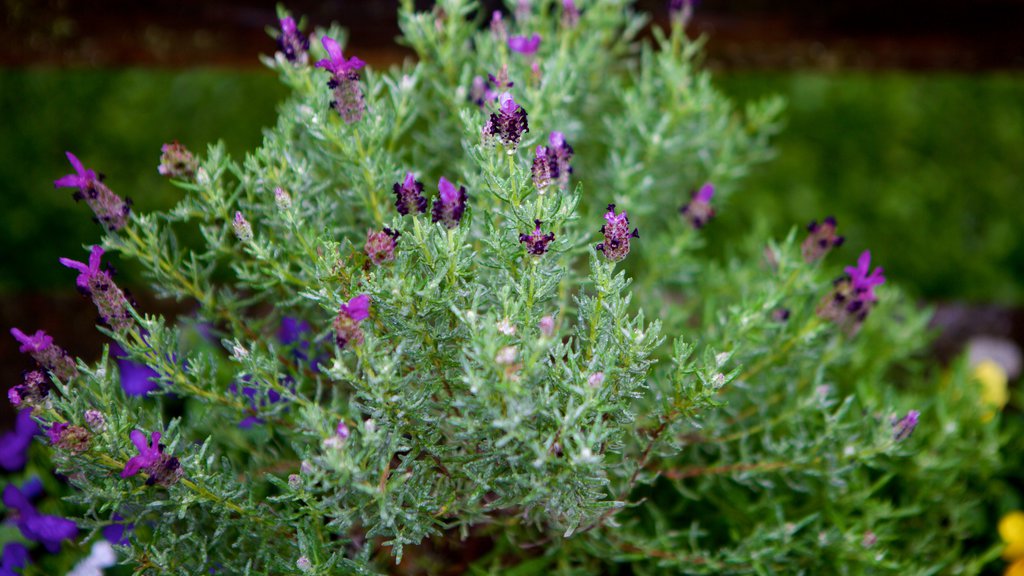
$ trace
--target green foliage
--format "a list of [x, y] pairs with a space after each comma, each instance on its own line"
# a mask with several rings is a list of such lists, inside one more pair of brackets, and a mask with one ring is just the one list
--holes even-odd
[[[197, 315], [220, 345], [198, 345], [190, 336], [195, 319], [175, 325], [139, 310], [131, 330], [101, 331], [159, 374], [160, 390], [147, 400], [124, 397], [106, 357], [60, 388], [41, 419], [81, 424], [87, 408], [105, 413], [107, 425], [84, 454], [55, 451], [55, 459], [76, 489], [85, 527], [101, 527], [114, 511], [142, 526], [125, 552], [141, 574], [195, 574], [213, 567], [230, 574], [294, 573], [302, 557], [316, 574], [369, 573], [430, 562], [430, 548], [482, 538], [490, 551], [472, 560], [474, 573], [830, 573], [976, 573], [991, 554], [963, 542], [986, 532], [986, 481], [999, 470], [998, 419], [983, 424], [974, 386], [960, 367], [940, 382], [921, 360], [928, 315], [889, 285], [856, 336], [819, 318], [837, 270], [803, 260], [795, 231], [778, 243], [745, 234], [726, 239], [735, 255], [725, 260], [707, 256], [704, 236], [676, 212], [694, 187], [713, 181], [716, 207], [737, 205], [749, 167], [766, 158], [782, 104], [773, 98], [737, 110], [693, 63], [700, 50], [677, 26], [646, 43], [635, 38], [645, 20], [621, 0], [583, 2], [578, 28], [561, 25], [558, 2], [542, 2], [511, 32], [543, 34], [537, 69], [473, 22], [476, 5], [468, 0], [444, 0], [430, 13], [415, 13], [405, 1], [399, 22], [419, 61], [387, 71], [363, 70], [367, 114], [348, 125], [331, 109], [325, 71], [267, 58], [291, 92], [259, 149], [235, 161], [221, 144], [209, 147], [195, 181], [176, 181], [181, 197], [169, 211], [136, 211], [128, 227], [103, 237], [103, 246], [141, 264], [159, 295], [198, 303]], [[495, 71], [507, 63], [516, 100], [529, 114], [530, 130], [516, 150], [480, 136], [493, 104], [480, 109], [467, 98], [473, 77]], [[469, 190], [468, 209], [455, 228], [394, 211], [390, 188], [414, 170], [436, 202], [433, 183], [443, 176]], [[184, 477], [166, 488], [118, 475], [136, 451], [128, 439], [134, 429], [164, 432], [165, 453], [180, 458]], [[558, 129], [576, 149], [571, 190], [539, 194], [530, 177], [532, 150]], [[641, 231], [624, 263], [609, 262], [594, 248], [607, 204], [615, 202]], [[343, 306], [362, 293], [372, 302], [359, 338], [337, 346], [334, 324], [346, 318]], [[374, 265], [363, 252], [366, 233], [385, 226], [399, 233], [394, 261]], [[539, 219], [556, 237], [547, 254], [531, 257], [517, 240]], [[281, 342], [275, 335], [287, 317], [310, 322], [305, 343]], [[893, 423], [914, 408], [922, 413], [918, 431], [900, 440]], [[251, 240], [232, 231], [237, 212], [252, 225]], [[247, 431], [233, 425], [249, 415], [262, 421]], [[291, 203], [275, 201], [277, 187], [289, 192]], [[830, 260], [854, 260], [846, 250]]]

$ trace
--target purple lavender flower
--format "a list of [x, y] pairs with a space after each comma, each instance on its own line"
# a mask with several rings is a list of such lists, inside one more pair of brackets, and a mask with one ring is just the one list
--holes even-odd
[[559, 185], [562, 190], [567, 190], [569, 183], [569, 176], [573, 173], [573, 169], [570, 164], [575, 151], [565, 140], [564, 134], [556, 131], [551, 133], [549, 137], [549, 151], [553, 153], [557, 163], [558, 169], [558, 177]]
[[371, 262], [375, 265], [379, 265], [394, 260], [394, 252], [399, 234], [398, 232], [385, 226], [382, 231], [368, 231], [364, 250]]
[[154, 431], [151, 436], [151, 442], [148, 446], [145, 433], [139, 430], [133, 430], [130, 434], [130, 439], [140, 453], [128, 460], [121, 474], [122, 479], [133, 476], [142, 470], [148, 474], [146, 485], [158, 485], [166, 487], [174, 484], [183, 475], [183, 471], [177, 458], [163, 453], [163, 447], [159, 442], [161, 438], [161, 432]]
[[309, 37], [299, 32], [297, 25], [293, 18], [290, 17], [280, 18], [281, 31], [277, 38], [278, 49], [289, 62], [304, 65], [308, 62]]
[[532, 56], [538, 51], [541, 40], [541, 35], [534, 33], [530, 38], [520, 35], [512, 36], [508, 41], [509, 48], [514, 52]]
[[111, 519], [111, 524], [103, 528], [102, 532], [103, 538], [107, 540], [111, 545], [125, 546], [130, 543], [128, 536], [134, 529], [134, 523], [123, 522], [124, 518], [119, 513], [114, 513]]
[[491, 114], [483, 129], [484, 137], [498, 138], [506, 147], [515, 148], [518, 144], [523, 133], [529, 131], [526, 111], [516, 103], [510, 93], [506, 92], [499, 97], [499, 112]]
[[186, 180], [193, 180], [198, 169], [198, 161], [195, 157], [187, 148], [176, 141], [171, 143], [162, 145], [160, 163], [158, 167], [159, 174], [168, 177]]
[[49, 403], [49, 397], [50, 383], [40, 370], [25, 371], [23, 383], [14, 386], [8, 390], [8, 398], [12, 406], [17, 409], [40, 407], [46, 407]]
[[54, 422], [46, 432], [51, 445], [57, 448], [68, 452], [72, 454], [79, 454], [87, 450], [91, 439], [91, 435], [88, 430], [81, 426], [69, 424], [64, 422]]
[[562, 9], [561, 22], [564, 27], [569, 28], [575, 28], [579, 21], [580, 13], [578, 8], [573, 0], [562, 0]]
[[438, 182], [439, 197], [434, 200], [432, 212], [432, 222], [442, 222], [447, 228], [455, 228], [459, 223], [465, 211], [467, 196], [465, 188], [460, 186], [457, 190], [453, 184], [443, 177]]
[[37, 330], [34, 335], [28, 336], [17, 328], [11, 328], [9, 333], [21, 344], [19, 351], [30, 355], [38, 364], [51, 372], [64, 383], [79, 375], [74, 360], [61, 348], [53, 344], [53, 339], [42, 330]]
[[236, 211], [232, 224], [235, 235], [240, 242], [245, 243], [251, 242], [253, 239], [253, 233], [251, 225], [240, 211]]
[[535, 150], [535, 156], [531, 167], [532, 180], [537, 189], [539, 194], [543, 194], [547, 192], [551, 186], [557, 182], [560, 174], [557, 157], [550, 147], [544, 146], [537, 146]]
[[102, 412], [94, 409], [85, 410], [84, 416], [84, 420], [88, 428], [95, 432], [101, 432], [106, 430], [106, 421]]
[[116, 359], [121, 381], [121, 387], [127, 396], [145, 396], [159, 388], [159, 374], [147, 365], [129, 360], [126, 352], [117, 343], [113, 343], [110, 348], [111, 355]]
[[14, 571], [17, 569], [24, 569], [29, 563], [29, 554], [27, 548], [19, 542], [9, 542], [4, 546], [0, 560], [0, 576], [15, 576], [21, 572]]
[[708, 183], [703, 185], [700, 189], [692, 194], [691, 201], [680, 208], [680, 212], [690, 223], [696, 229], [701, 229], [714, 215], [714, 210], [711, 206], [710, 203], [715, 191], [713, 184]]
[[836, 235], [836, 221], [834, 217], [828, 216], [819, 224], [814, 220], [807, 227], [809, 234], [801, 246], [801, 252], [804, 259], [807, 263], [812, 263], [821, 259], [834, 247], [842, 246], [845, 237]]
[[423, 183], [416, 180], [412, 172], [408, 172], [403, 183], [395, 183], [392, 188], [396, 198], [395, 205], [399, 213], [404, 216], [413, 213], [425, 213], [427, 205], [427, 200], [422, 194], [424, 187]]
[[899, 419], [893, 418], [893, 436], [895, 441], [899, 442], [904, 440], [912, 434], [918, 424], [920, 412], [916, 410], [910, 410], [903, 418]]
[[508, 41], [507, 29], [501, 11], [497, 10], [493, 11], [490, 23], [490, 31], [496, 42], [503, 44]]
[[870, 251], [864, 251], [859, 258], [857, 266], [845, 267], [846, 274], [835, 281], [832, 293], [823, 300], [818, 309], [818, 316], [837, 323], [851, 335], [857, 332], [877, 299], [874, 287], [883, 284], [885, 280], [882, 268], [876, 267], [874, 271], [869, 273], [870, 265]]
[[339, 348], [343, 348], [350, 342], [357, 345], [363, 342], [364, 336], [359, 324], [369, 316], [370, 297], [364, 293], [353, 298], [348, 302], [340, 306], [340, 310], [333, 323], [335, 331], [336, 341]]
[[26, 408], [19, 411], [16, 417], [14, 430], [3, 434], [0, 438], [0, 467], [9, 472], [21, 470], [25, 466], [27, 459], [27, 453], [33, 436], [40, 433], [39, 427], [31, 416], [32, 408]]
[[528, 254], [535, 256], [541, 256], [547, 252], [549, 243], [553, 241], [555, 237], [554, 233], [543, 234], [541, 230], [542, 220], [534, 220], [535, 228], [530, 234], [520, 234], [519, 239], [520, 243], [526, 244]]
[[341, 116], [346, 123], [352, 123], [361, 119], [365, 111], [365, 100], [359, 83], [360, 77], [358, 70], [365, 66], [365, 62], [356, 57], [345, 59], [340, 45], [332, 38], [325, 36], [320, 40], [329, 57], [316, 62], [316, 67], [322, 68], [333, 74], [327, 86], [334, 91], [334, 98], [331, 105]]
[[632, 232], [629, 231], [629, 220], [625, 211], [617, 215], [615, 213], [615, 204], [608, 204], [608, 211], [604, 216], [606, 223], [600, 230], [604, 237], [604, 242], [595, 245], [596, 250], [602, 252], [606, 258], [614, 262], [624, 259], [630, 251], [630, 238], [639, 238], [638, 229], [634, 228]]
[[95, 220], [108, 230], [113, 232], [123, 228], [127, 221], [130, 210], [131, 201], [120, 198], [107, 187], [102, 181], [102, 177], [92, 170], [86, 170], [81, 162], [70, 152], [65, 153], [77, 173], [58, 178], [53, 185], [58, 188], [62, 187], [79, 188], [73, 196], [76, 201], [84, 200], [93, 211], [95, 216]]
[[51, 554], [59, 551], [61, 541], [75, 538], [78, 533], [75, 523], [68, 519], [55, 516], [40, 514], [31, 503], [29, 498], [23, 491], [13, 484], [8, 484], [3, 492], [3, 502], [12, 512], [19, 529], [25, 538], [41, 543]]
[[336, 428], [336, 433], [337, 437], [343, 440], [347, 439], [350, 435], [350, 430], [344, 421], [345, 420], [340, 420]]
[[100, 259], [104, 252], [100, 246], [96, 245], [92, 247], [88, 265], [66, 258], [59, 258], [60, 263], [79, 272], [76, 283], [81, 292], [91, 297], [99, 313], [101, 320], [114, 330], [120, 332], [132, 328], [134, 321], [129, 311], [128, 302], [124, 294], [113, 281], [110, 270], [100, 270]]

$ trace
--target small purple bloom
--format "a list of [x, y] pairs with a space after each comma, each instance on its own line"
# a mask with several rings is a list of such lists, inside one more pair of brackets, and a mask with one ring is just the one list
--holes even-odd
[[812, 221], [807, 227], [809, 234], [801, 246], [801, 252], [804, 259], [807, 263], [812, 263], [824, 257], [831, 249], [843, 245], [844, 237], [835, 235], [837, 223], [834, 217], [828, 215], [820, 224], [816, 221]]
[[47, 407], [49, 403], [50, 382], [40, 370], [33, 370], [25, 373], [23, 383], [14, 386], [8, 390], [8, 398], [13, 407], [18, 410], [26, 408]]
[[541, 40], [541, 35], [534, 33], [530, 38], [520, 35], [513, 36], [509, 39], [508, 44], [510, 49], [515, 52], [527, 55], [533, 55], [538, 51]]
[[159, 388], [159, 373], [147, 365], [129, 360], [127, 354], [118, 344], [114, 343], [109, 350], [116, 360], [120, 375], [122, 390], [129, 396], [145, 396]]
[[427, 200], [422, 194], [424, 187], [423, 183], [416, 180], [412, 172], [408, 172], [403, 183], [395, 183], [392, 188], [396, 198], [395, 205], [399, 213], [404, 216], [413, 213], [425, 213], [427, 206]]
[[116, 285], [109, 270], [100, 270], [100, 259], [104, 252], [100, 246], [96, 245], [92, 247], [88, 265], [66, 258], [59, 258], [60, 263], [79, 272], [76, 283], [80, 290], [91, 297], [100, 315], [100, 319], [114, 330], [118, 332], [130, 329], [134, 324], [125, 295]]
[[871, 256], [869, 251], [864, 251], [860, 256], [856, 267], [848, 266], [843, 270], [848, 274], [854, 290], [863, 301], [874, 302], [878, 299], [874, 292], [874, 287], [883, 284], [885, 280], [882, 267], [877, 267], [869, 274]]
[[53, 339], [42, 330], [37, 330], [34, 335], [28, 336], [17, 328], [11, 328], [10, 332], [21, 345], [18, 351], [28, 354], [41, 366], [50, 371], [63, 382], [67, 382], [78, 375], [74, 360], [61, 348], [53, 344]]
[[88, 430], [81, 426], [73, 425], [63, 422], [54, 422], [47, 431], [47, 435], [52, 446], [72, 454], [79, 454], [87, 450], [91, 439], [91, 435]]
[[540, 256], [546, 253], [548, 249], [548, 245], [554, 240], [555, 236], [552, 231], [546, 234], [542, 233], [541, 228], [542, 221], [535, 219], [535, 229], [529, 234], [521, 233], [518, 240], [526, 245], [528, 254], [535, 256]]
[[16, 522], [23, 536], [28, 539], [41, 543], [51, 553], [59, 552], [61, 540], [76, 538], [78, 531], [76, 525], [71, 520], [55, 516], [40, 514], [31, 503], [28, 496], [14, 484], [8, 484], [3, 492], [3, 503], [12, 511]]
[[540, 194], [546, 193], [552, 185], [558, 181], [560, 175], [557, 158], [552, 150], [546, 146], [537, 146], [535, 150], [535, 156], [532, 163], [531, 173], [533, 182]]
[[455, 228], [459, 223], [465, 211], [467, 196], [465, 188], [460, 186], [457, 190], [453, 184], [443, 177], [441, 177], [438, 184], [439, 196], [433, 203], [432, 222], [442, 222], [447, 228]]
[[166, 487], [175, 483], [184, 474], [177, 458], [163, 453], [163, 447], [159, 442], [161, 438], [161, 432], [154, 431], [151, 436], [151, 441], [148, 446], [145, 433], [139, 430], [133, 430], [130, 434], [130, 439], [140, 453], [128, 460], [121, 474], [121, 478], [127, 478], [135, 475], [141, 471], [146, 472], [149, 476], [146, 482], [147, 486], [155, 484]]
[[507, 29], [502, 14], [499, 10], [493, 11], [490, 23], [490, 30], [496, 42], [503, 44], [508, 41]]
[[483, 129], [484, 137], [499, 138], [506, 147], [515, 148], [521, 139], [522, 134], [529, 131], [526, 111], [516, 103], [510, 93], [506, 92], [499, 97], [499, 112], [491, 114]]
[[364, 250], [371, 262], [375, 265], [379, 265], [394, 260], [394, 252], [400, 234], [396, 231], [384, 226], [383, 231], [368, 231]]
[[369, 316], [370, 297], [364, 293], [353, 298], [348, 302], [340, 306], [340, 310], [334, 321], [335, 336], [339, 348], [343, 348], [350, 342], [357, 345], [363, 342], [364, 336], [359, 324]]
[[538, 327], [542, 335], [546, 338], [550, 338], [554, 333], [555, 325], [554, 318], [549, 315], [544, 315], [538, 323]]
[[356, 57], [345, 59], [340, 46], [334, 39], [325, 36], [320, 40], [329, 57], [316, 62], [316, 67], [322, 68], [333, 74], [327, 86], [334, 91], [334, 98], [330, 106], [337, 111], [346, 123], [352, 123], [361, 119], [365, 111], [365, 100], [359, 83], [360, 77], [358, 70], [365, 66], [365, 62]]
[[709, 183], [703, 185], [700, 189], [692, 194], [691, 201], [680, 208], [680, 212], [690, 223], [696, 229], [701, 229], [714, 215], [714, 210], [710, 203], [715, 191], [714, 186]]
[[192, 152], [175, 140], [174, 142], [162, 145], [160, 163], [158, 167], [158, 173], [163, 176], [185, 180], [193, 180], [199, 167], [198, 162]]
[[898, 442], [902, 441], [909, 437], [913, 432], [918, 424], [920, 412], [916, 410], [911, 410], [902, 418], [898, 420], [893, 419], [893, 432], [894, 440]]
[[28, 449], [31, 443], [32, 437], [40, 433], [39, 427], [31, 416], [32, 408], [27, 408], [19, 411], [16, 417], [14, 430], [3, 434], [0, 438], [0, 467], [9, 472], [21, 470], [26, 465]]
[[308, 59], [309, 41], [309, 37], [301, 33], [298, 28], [294, 19], [290, 17], [280, 18], [281, 31], [277, 39], [278, 49], [289, 62], [305, 65]]
[[836, 322], [850, 334], [855, 334], [877, 300], [874, 287], [883, 284], [885, 280], [880, 267], [869, 273], [870, 265], [870, 251], [864, 251], [859, 258], [857, 267], [845, 267], [846, 275], [836, 280], [831, 294], [825, 297], [818, 309], [818, 316]]
[[129, 545], [129, 534], [134, 530], [134, 523], [121, 522], [125, 519], [119, 514], [115, 513], [111, 519], [111, 524], [103, 528], [102, 532], [103, 538], [113, 545], [124, 546]]
[[342, 419], [338, 424], [336, 428], [336, 433], [339, 438], [343, 440], [348, 438], [350, 435], [350, 431], [348, 427]]
[[549, 137], [549, 150], [554, 156], [558, 169], [558, 177], [559, 185], [562, 190], [567, 190], [569, 185], [569, 176], [573, 173], [573, 169], [570, 164], [575, 151], [565, 140], [564, 134], [556, 131], [551, 133]]
[[240, 242], [245, 243], [251, 242], [253, 239], [253, 233], [251, 225], [240, 211], [236, 211], [232, 224], [235, 235]]
[[84, 200], [94, 212], [95, 220], [108, 230], [113, 232], [123, 228], [127, 221], [130, 210], [131, 201], [122, 199], [110, 190], [102, 181], [102, 177], [92, 170], [85, 169], [82, 163], [70, 152], [66, 152], [66, 156], [77, 173], [61, 177], [54, 182], [55, 187], [79, 188], [73, 196], [75, 200]]
[[617, 215], [615, 213], [615, 204], [608, 204], [608, 211], [604, 216], [606, 223], [600, 230], [604, 237], [604, 242], [597, 244], [595, 248], [604, 254], [606, 258], [614, 262], [624, 259], [630, 251], [630, 238], [639, 238], [638, 229], [634, 228], [632, 232], [629, 231], [629, 220], [625, 211]]
[[575, 28], [579, 21], [580, 13], [578, 8], [573, 0], [563, 0], [562, 5], [562, 14], [561, 21], [563, 26], [567, 28]]
[[29, 554], [27, 548], [19, 542], [9, 542], [3, 547], [2, 557], [0, 557], [0, 576], [15, 576], [21, 572], [14, 571], [17, 569], [23, 569], [29, 564]]

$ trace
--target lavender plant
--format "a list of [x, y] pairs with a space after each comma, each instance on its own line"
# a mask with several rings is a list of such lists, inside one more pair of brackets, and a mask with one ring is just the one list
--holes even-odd
[[[217, 143], [197, 157], [176, 143], [164, 147], [161, 169], [182, 192], [177, 207], [142, 215], [69, 152], [75, 172], [55, 184], [77, 188], [102, 225], [102, 238], [89, 242], [87, 263], [62, 258], [100, 314], [99, 332], [112, 344], [99, 362], [74, 361], [43, 332], [11, 331], [40, 366], [10, 398], [42, 427], [58, 468], [73, 486], [77, 533], [54, 517], [47, 545], [104, 532], [138, 574], [324, 574], [439, 569], [452, 549], [483, 550], [459, 556], [476, 573], [862, 573], [977, 572], [993, 553], [963, 543], [985, 530], [984, 482], [998, 467], [997, 419], [985, 420], [962, 368], [937, 385], [920, 357], [928, 316], [886, 283], [866, 252], [850, 267], [833, 218], [777, 241], [737, 237], [733, 257], [723, 263], [702, 256], [702, 229], [743, 206], [736, 195], [749, 168], [766, 159], [783, 104], [774, 98], [736, 109], [697, 67], [701, 45], [684, 34], [691, 3], [672, 3], [671, 27], [640, 40], [648, 19], [621, 0], [515, 2], [510, 14], [485, 14], [471, 0], [442, 0], [428, 13], [401, 2], [402, 41], [416, 52], [417, 60], [382, 72], [343, 54], [341, 29], [308, 32], [282, 10], [277, 54], [263, 59], [292, 91], [260, 148], [238, 160]], [[107, 253], [140, 262], [159, 296], [195, 303], [195, 315], [171, 321], [134, 306], [101, 261]], [[19, 491], [10, 496], [22, 518], [40, 519]], [[142, 366], [144, 386], [122, 387], [129, 366]]]

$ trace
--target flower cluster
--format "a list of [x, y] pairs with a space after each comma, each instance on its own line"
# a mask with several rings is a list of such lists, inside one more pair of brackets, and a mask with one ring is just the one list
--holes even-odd
[[835, 281], [832, 293], [825, 298], [818, 309], [819, 316], [837, 323], [849, 333], [854, 335], [866, 318], [877, 298], [874, 288], [885, 282], [882, 268], [878, 267], [869, 273], [870, 267], [870, 251], [865, 251], [859, 256], [857, 267], [849, 266], [845, 268], [846, 274]]
[[53, 343], [53, 339], [42, 330], [37, 330], [34, 335], [29, 336], [17, 328], [11, 328], [10, 332], [21, 345], [19, 351], [30, 355], [36, 363], [53, 373], [60, 380], [66, 382], [77, 376], [78, 372], [74, 361], [67, 352]]
[[573, 148], [566, 143], [564, 136], [561, 132], [552, 132], [549, 137], [549, 146], [540, 146], [536, 148], [531, 170], [533, 183], [541, 194], [547, 192], [554, 183], [563, 191], [568, 188], [569, 177], [573, 170], [570, 163], [574, 153]]
[[368, 231], [364, 250], [370, 261], [375, 265], [379, 265], [394, 260], [394, 253], [399, 233], [391, 228], [385, 227], [380, 231]]
[[529, 131], [526, 111], [516, 103], [510, 93], [506, 92], [500, 95], [498, 112], [491, 114], [483, 129], [484, 137], [496, 138], [509, 148], [516, 148], [521, 138], [522, 134]]
[[497, 99], [499, 95], [510, 90], [514, 87], [514, 82], [510, 80], [508, 72], [508, 64], [503, 64], [497, 75], [489, 74], [486, 82], [482, 76], [475, 76], [473, 80], [470, 95], [470, 100], [481, 108], [487, 103], [491, 102]]
[[316, 67], [322, 68], [331, 73], [331, 77], [328, 82], [328, 87], [333, 90], [334, 97], [331, 106], [342, 118], [347, 123], [354, 123], [361, 119], [366, 109], [365, 101], [359, 81], [360, 77], [358, 70], [365, 66], [364, 62], [356, 57], [346, 59], [338, 42], [325, 35], [321, 40], [323, 46], [329, 57], [316, 62]]
[[526, 36], [519, 35], [511, 37], [508, 42], [510, 50], [524, 55], [533, 56], [538, 50], [542, 39], [539, 34], [534, 33], [531, 37], [527, 38]]
[[335, 318], [333, 324], [336, 342], [339, 348], [343, 348], [350, 343], [357, 345], [363, 342], [364, 336], [359, 324], [369, 316], [370, 300], [369, 296], [364, 293], [353, 298], [347, 303], [341, 305], [339, 312]]
[[427, 205], [427, 200], [422, 194], [424, 187], [423, 183], [416, 180], [413, 174], [409, 171], [403, 183], [395, 183], [393, 186], [393, 191], [395, 195], [395, 206], [400, 214], [404, 216], [413, 213], [425, 213]]
[[187, 148], [176, 141], [161, 146], [161, 156], [158, 171], [163, 176], [185, 180], [190, 180], [194, 178], [199, 166], [198, 161], [192, 153]]
[[680, 208], [680, 212], [689, 222], [696, 229], [702, 229], [714, 215], [714, 209], [711, 207], [710, 202], [715, 192], [714, 186], [709, 183], [703, 185], [700, 189], [692, 193], [691, 200], [686, 204]]
[[530, 234], [524, 233], [519, 235], [519, 241], [526, 245], [528, 254], [535, 256], [539, 256], [545, 254], [548, 249], [548, 245], [554, 240], [555, 236], [552, 232], [545, 234], [541, 231], [541, 226], [542, 222], [539, 220], [534, 220], [535, 228]]
[[19, 411], [15, 419], [15, 429], [0, 436], [0, 467], [8, 471], [16, 471], [22, 469], [27, 461], [27, 453], [33, 437], [40, 433], [39, 428], [32, 416], [32, 408], [24, 408]]
[[837, 223], [834, 217], [828, 215], [820, 224], [816, 221], [810, 222], [807, 227], [808, 235], [801, 246], [801, 252], [805, 262], [812, 263], [821, 259], [833, 248], [841, 246], [844, 241], [844, 237], [835, 235]]
[[630, 233], [629, 228], [629, 220], [625, 210], [619, 214], [615, 214], [615, 204], [608, 204], [608, 210], [604, 216], [606, 222], [600, 230], [604, 237], [604, 241], [595, 246], [596, 250], [602, 252], [606, 258], [614, 262], [622, 260], [629, 254], [631, 238], [639, 238], [638, 228], [634, 228]]
[[44, 374], [38, 370], [33, 370], [25, 373], [22, 384], [15, 385], [8, 390], [8, 398], [12, 406], [17, 409], [40, 407], [48, 407], [50, 385]]
[[104, 252], [101, 246], [96, 245], [92, 247], [88, 265], [66, 258], [60, 258], [60, 263], [79, 272], [76, 283], [81, 292], [91, 297], [99, 313], [101, 321], [118, 332], [130, 329], [134, 322], [129, 310], [129, 303], [123, 292], [114, 284], [110, 270], [100, 270], [100, 259]]
[[79, 454], [88, 449], [91, 438], [90, 432], [84, 427], [63, 422], [54, 422], [47, 431], [47, 436], [51, 444], [55, 447], [72, 454]]
[[309, 41], [309, 37], [300, 32], [294, 19], [290, 17], [285, 17], [280, 19], [280, 32], [277, 38], [278, 50], [288, 61], [296, 64], [305, 65], [308, 59]]
[[438, 182], [439, 195], [434, 201], [432, 211], [432, 222], [441, 222], [448, 228], [455, 228], [460, 222], [465, 210], [467, 199], [467, 192], [462, 185], [457, 190], [452, 183], [442, 176]]
[[176, 483], [183, 476], [183, 471], [177, 458], [163, 452], [164, 447], [160, 443], [161, 433], [157, 431], [152, 432], [151, 443], [147, 444], [146, 434], [140, 430], [134, 430], [128, 435], [139, 453], [127, 461], [121, 474], [122, 478], [132, 477], [140, 472], [145, 472], [148, 476], [146, 484], [168, 487]]
[[123, 199], [110, 190], [102, 181], [103, 177], [92, 170], [85, 169], [82, 163], [70, 152], [65, 153], [76, 172], [57, 179], [54, 183], [55, 188], [66, 187], [79, 189], [73, 196], [75, 200], [84, 200], [89, 207], [93, 210], [96, 220], [106, 229], [112, 232], [122, 229], [127, 222], [130, 211], [131, 200]]

